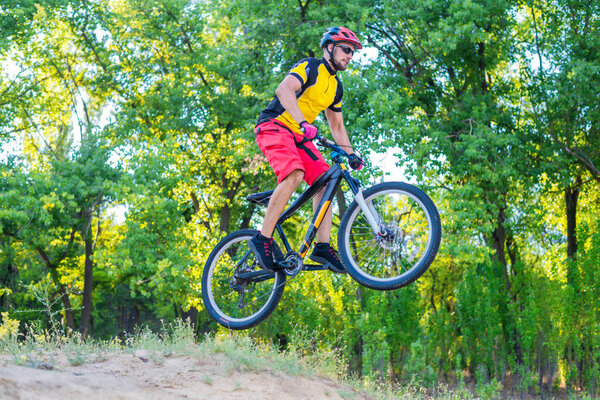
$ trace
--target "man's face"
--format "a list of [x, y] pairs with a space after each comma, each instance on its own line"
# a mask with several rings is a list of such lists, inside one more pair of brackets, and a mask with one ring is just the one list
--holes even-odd
[[[334, 52], [333, 53], [333, 57], [335, 62], [338, 66], [340, 71], [346, 70], [349, 64], [353, 57], [354, 52], [356, 51], [354, 44], [347, 42], [338, 42], [335, 46]], [[329, 45], [333, 47], [333, 44]]]

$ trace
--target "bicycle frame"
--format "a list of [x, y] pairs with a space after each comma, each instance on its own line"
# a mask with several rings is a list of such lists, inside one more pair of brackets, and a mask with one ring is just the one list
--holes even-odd
[[[332, 150], [331, 157], [334, 163], [332, 167], [320, 177], [305, 191], [281, 214], [276, 223], [275, 229], [282, 241], [288, 255], [294, 253], [281, 225], [293, 215], [324, 188], [325, 189], [303, 241], [298, 254], [303, 262], [323, 220], [343, 179], [347, 181], [357, 203], [364, 213], [374, 233], [382, 237], [386, 236], [386, 232], [381, 226], [379, 217], [372, 204], [366, 203], [360, 182], [352, 177], [348, 169], [342, 161], [350, 156], [333, 142], [322, 137], [317, 137], [319, 144]], [[254, 278], [265, 273], [265, 270], [240, 274], [245, 278]], [[324, 266], [304, 265], [304, 270], [315, 270], [324, 269]]]
[[293, 251], [283, 231], [282, 224], [294, 214], [299, 209], [314, 197], [321, 189], [325, 188], [325, 190], [303, 241], [299, 253], [302, 259], [304, 259], [328, 210], [341, 183], [342, 179], [346, 179], [355, 195], [360, 192], [360, 184], [351, 177], [345, 165], [336, 160], [332, 167], [316, 181], [304, 192], [282, 213], [277, 222], [275, 227], [288, 253]]

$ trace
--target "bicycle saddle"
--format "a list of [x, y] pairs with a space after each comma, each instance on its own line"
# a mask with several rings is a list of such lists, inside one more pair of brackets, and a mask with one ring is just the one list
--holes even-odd
[[267, 205], [275, 189], [273, 189], [268, 191], [257, 193], [255, 193], [248, 195], [246, 199], [251, 202], [256, 204], [263, 205]]

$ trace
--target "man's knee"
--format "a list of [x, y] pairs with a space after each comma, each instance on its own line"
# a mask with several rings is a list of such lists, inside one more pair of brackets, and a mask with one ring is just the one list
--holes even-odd
[[293, 187], [297, 187], [302, 183], [304, 176], [304, 171], [297, 169], [291, 172], [282, 182], [287, 182], [285, 183], [295, 186]]

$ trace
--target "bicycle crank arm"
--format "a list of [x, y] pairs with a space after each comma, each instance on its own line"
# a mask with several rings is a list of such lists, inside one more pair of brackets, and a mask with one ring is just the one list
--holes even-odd
[[385, 236], [385, 232], [381, 228], [379, 223], [380, 219], [375, 209], [371, 203], [367, 204], [364, 198], [363, 191], [362, 187], [357, 189], [358, 190], [354, 196], [355, 200], [363, 212], [366, 218], [374, 233], [381, 236]]

